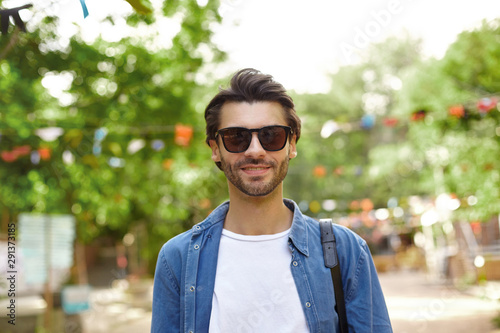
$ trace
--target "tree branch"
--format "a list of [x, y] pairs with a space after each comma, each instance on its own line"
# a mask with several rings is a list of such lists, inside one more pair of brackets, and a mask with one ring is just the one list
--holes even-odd
[[17, 27], [15, 27], [15, 29], [8, 43], [4, 49], [5, 50], [1, 50], [0, 55], [0, 61], [6, 58], [8, 54], [17, 42], [19, 38], [20, 29]]

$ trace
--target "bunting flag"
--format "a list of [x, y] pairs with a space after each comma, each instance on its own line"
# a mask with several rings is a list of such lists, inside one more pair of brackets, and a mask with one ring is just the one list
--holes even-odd
[[461, 118], [465, 117], [466, 114], [465, 109], [463, 105], [454, 105], [449, 108], [449, 114], [457, 118]]
[[360, 125], [362, 129], [370, 129], [374, 127], [375, 123], [376, 120], [374, 115], [370, 114], [366, 114], [368, 115], [365, 115], [361, 118]]
[[412, 113], [411, 117], [411, 121], [420, 121], [424, 120], [427, 115], [428, 111], [424, 109], [423, 109], [416, 111]]
[[498, 103], [498, 99], [494, 97], [492, 98], [483, 98], [477, 102], [477, 107], [480, 113], [487, 113], [494, 109], [497, 105]]
[[175, 143], [180, 146], [188, 147], [192, 138], [193, 134], [193, 128], [190, 126], [188, 126], [180, 124], [176, 124], [175, 127]]
[[312, 172], [313, 172], [313, 176], [316, 178], [323, 178], [327, 175], [327, 171], [326, 167], [325, 167], [321, 165], [316, 165], [318, 166], [315, 166]]
[[102, 151], [102, 142], [108, 134], [108, 130], [105, 128], [97, 128], [94, 133], [94, 137], [93, 154], [96, 156], [100, 156]]
[[170, 158], [166, 159], [164, 159], [162, 163], [162, 167], [166, 170], [170, 170], [172, 167], [174, 160]]
[[385, 118], [383, 122], [386, 127], [394, 127], [398, 125], [399, 121], [397, 118], [387, 117], [389, 118]]
[[156, 151], [160, 151], [164, 149], [165, 147], [165, 143], [163, 141], [159, 139], [156, 139], [151, 142], [151, 148]]
[[86, 5], [85, 0], [80, 0], [81, 5], [82, 7], [84, 18], [85, 18], [89, 15], [88, 10]]
[[2, 34], [4, 34], [4, 35], [8, 33], [9, 22], [9, 18], [12, 17], [15, 23], [15, 24], [21, 31], [26, 32], [26, 28], [24, 23], [21, 19], [19, 13], [20, 10], [25, 9], [32, 7], [32, 4], [28, 4], [23, 6], [7, 9], [0, 10], [0, 18], [1, 24], [0, 29]]

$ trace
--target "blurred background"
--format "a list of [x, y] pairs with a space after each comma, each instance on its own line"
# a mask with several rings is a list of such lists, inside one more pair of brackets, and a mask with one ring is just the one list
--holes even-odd
[[[159, 249], [167, 240], [205, 218], [221, 202], [228, 199], [225, 178], [210, 159], [210, 151], [205, 142], [204, 108], [232, 73], [241, 68], [254, 67], [272, 75], [290, 91], [303, 124], [297, 159], [292, 160], [285, 186], [285, 196], [296, 201], [304, 213], [316, 218], [330, 217], [360, 234], [370, 246], [382, 282], [395, 332], [494, 332], [500, 295], [500, 2], [487, 0], [458, 3], [454, 1], [352, 1], [348, 3], [283, 1], [203, 0], [164, 1], [156, 0], [0, 0], [0, 275], [0, 308], [4, 309], [16, 299], [15, 326], [7, 321], [13, 318], [1, 313], [0, 332], [149, 332], [152, 278]], [[15, 296], [9, 295], [14, 283]]]

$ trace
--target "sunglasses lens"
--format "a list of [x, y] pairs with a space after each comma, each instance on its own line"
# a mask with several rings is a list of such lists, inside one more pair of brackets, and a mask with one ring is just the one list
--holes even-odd
[[242, 152], [248, 149], [251, 141], [251, 133], [249, 130], [242, 128], [230, 128], [225, 130], [222, 137], [223, 137], [224, 144], [226, 148], [229, 152]]
[[219, 131], [226, 150], [233, 153], [240, 153], [246, 151], [250, 145], [252, 138], [252, 132], [258, 132], [258, 136], [261, 146], [268, 151], [279, 151], [285, 146], [287, 139], [289, 128], [280, 126], [269, 126], [259, 129], [250, 129], [234, 127], [235, 128], [226, 128]]
[[284, 146], [286, 142], [287, 137], [287, 133], [285, 128], [276, 126], [270, 126], [262, 128], [259, 132], [259, 139], [261, 144], [264, 149], [270, 151], [274, 151], [281, 150]]

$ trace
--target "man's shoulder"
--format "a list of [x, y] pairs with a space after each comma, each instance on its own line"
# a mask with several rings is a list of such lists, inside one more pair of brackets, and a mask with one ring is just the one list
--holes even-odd
[[[344, 226], [339, 224], [332, 220], [333, 221], [332, 225], [337, 244], [345, 247], [354, 247], [358, 248], [360, 247], [364, 248], [366, 244], [365, 240], [352, 230]], [[313, 218], [306, 215], [303, 215], [306, 221], [316, 229], [317, 229], [318, 235], [320, 234], [319, 227], [319, 221]]]
[[167, 241], [162, 247], [160, 251], [160, 256], [166, 259], [170, 260], [176, 258], [181, 258], [185, 252], [186, 252], [192, 237], [192, 232], [193, 234], [192, 228], [188, 230], [175, 236]]
[[363, 244], [365, 243], [364, 239], [359, 236], [359, 235], [352, 230], [344, 226], [339, 224], [333, 223], [333, 230], [337, 239], [347, 239], [350, 241], [354, 241], [360, 243], [358, 244]]

